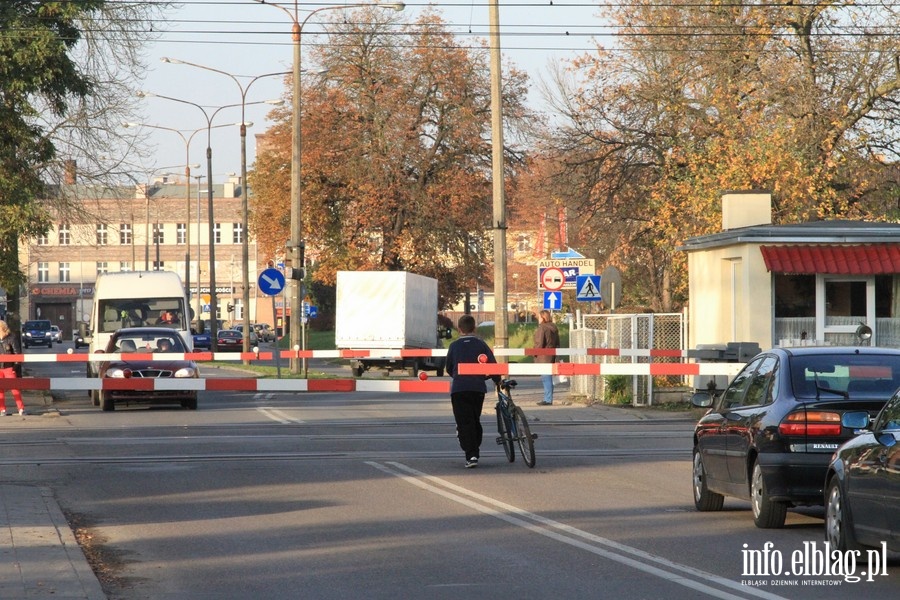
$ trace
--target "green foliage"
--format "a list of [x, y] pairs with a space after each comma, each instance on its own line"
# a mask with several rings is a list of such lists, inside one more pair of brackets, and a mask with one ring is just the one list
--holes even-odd
[[14, 291], [25, 278], [19, 270], [17, 251], [19, 239], [48, 231], [50, 220], [46, 212], [35, 203], [44, 192], [41, 174], [45, 165], [55, 157], [55, 148], [41, 123], [47, 123], [49, 116], [63, 116], [72, 98], [83, 97], [91, 92], [89, 81], [79, 70], [70, 53], [81, 38], [78, 22], [105, 4], [102, 0], [56, 1], [7, 0], [0, 5], [0, 140], [0, 213], [0, 285]]
[[604, 377], [604, 403], [608, 404], [629, 405], [632, 403], [631, 385], [633, 377], [626, 375], [609, 375]]

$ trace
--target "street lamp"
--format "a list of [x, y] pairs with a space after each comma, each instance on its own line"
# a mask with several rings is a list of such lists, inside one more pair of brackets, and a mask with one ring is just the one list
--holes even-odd
[[[190, 296], [191, 291], [190, 274], [190, 248], [191, 244], [190, 229], [191, 221], [190, 217], [191, 207], [190, 182], [191, 176], [191, 168], [199, 168], [199, 164], [189, 164], [190, 158], [190, 145], [194, 136], [207, 128], [200, 128], [193, 130], [183, 130], [157, 125], [131, 122], [127, 122], [122, 124], [126, 128], [138, 128], [143, 127], [174, 132], [180, 137], [185, 145], [185, 167], [186, 189], [186, 228], [185, 275], [185, 288]], [[232, 126], [231, 124], [212, 126], [216, 128]], [[199, 237], [199, 217], [198, 219], [198, 239]], [[185, 133], [191, 133], [186, 137]], [[196, 318], [199, 320], [199, 313]]]
[[[144, 91], [138, 93], [138, 97], [155, 97], [193, 106], [201, 111], [207, 123], [207, 147], [206, 151], [207, 161], [209, 250], [210, 297], [211, 345], [212, 351], [216, 351], [216, 340], [218, 325], [217, 321], [218, 315], [218, 306], [216, 292], [214, 219], [212, 173], [212, 158], [211, 137], [212, 121], [221, 110], [242, 106], [238, 104], [234, 104], [217, 107], [210, 115], [205, 107], [194, 102]], [[242, 122], [237, 124], [245, 128], [246, 124]]]
[[[160, 173], [168, 175], [167, 171], [182, 165], [175, 165], [164, 167], [156, 168], [146, 171], [146, 185], [144, 188], [144, 197], [146, 205], [145, 238], [145, 260], [144, 271], [150, 271], [149, 264], [150, 225], [150, 181], [154, 173]], [[157, 232], [155, 238], [158, 236], [158, 223], [157, 226]]]
[[[302, 147], [301, 124], [301, 89], [300, 80], [302, 56], [301, 51], [301, 38], [303, 28], [312, 16], [323, 11], [367, 7], [377, 7], [401, 11], [406, 7], [402, 2], [381, 4], [376, 2], [349, 4], [321, 7], [313, 10], [301, 21], [299, 17], [299, 1], [294, 0], [294, 11], [276, 4], [269, 4], [264, 0], [254, 0], [255, 2], [272, 6], [281, 10], [292, 20], [293, 59], [292, 84], [293, 89], [292, 108], [293, 114], [292, 133], [291, 188], [291, 238], [288, 243], [292, 258], [292, 278], [297, 281], [292, 287], [290, 307], [291, 311], [290, 342], [291, 348], [305, 348], [305, 325], [302, 310], [304, 291], [302, 282], [304, 273], [303, 254], [303, 232], [301, 216], [301, 165]], [[296, 356], [291, 359], [292, 373], [299, 373], [301, 369], [301, 362]], [[302, 325], [299, 329], [295, 324], [298, 319]]]
[[[241, 126], [240, 130], [241, 146], [241, 187], [242, 213], [242, 267], [243, 289], [242, 295], [243, 311], [243, 352], [250, 352], [250, 317], [249, 313], [250, 301], [249, 248], [249, 235], [247, 181], [246, 135], [245, 116], [247, 94], [251, 86], [260, 79], [268, 77], [289, 75], [289, 72], [268, 73], [252, 77], [246, 85], [242, 85], [238, 78], [244, 76], [234, 75], [222, 70], [174, 58], [162, 57], [163, 62], [174, 64], [182, 64], [221, 74], [231, 78], [238, 87], [241, 95]], [[284, 100], [263, 101], [273, 105], [282, 105]]]

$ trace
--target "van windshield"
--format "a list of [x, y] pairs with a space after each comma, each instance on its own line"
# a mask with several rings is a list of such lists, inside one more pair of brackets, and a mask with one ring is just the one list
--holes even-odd
[[184, 316], [184, 299], [175, 298], [137, 299], [107, 299], [99, 301], [97, 331], [101, 333], [112, 333], [124, 327], [143, 327], [147, 326], [170, 327], [174, 329], [184, 329], [186, 322]]

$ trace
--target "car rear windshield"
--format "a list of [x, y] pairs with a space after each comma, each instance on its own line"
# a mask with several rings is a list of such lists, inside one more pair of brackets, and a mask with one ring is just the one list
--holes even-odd
[[868, 395], [875, 394], [890, 397], [900, 386], [900, 355], [880, 354], [838, 354], [794, 356], [791, 361], [792, 385], [795, 396], [802, 398], [816, 398], [818, 385], [819, 390], [824, 388], [848, 393], [851, 400], [855, 395], [864, 394]]

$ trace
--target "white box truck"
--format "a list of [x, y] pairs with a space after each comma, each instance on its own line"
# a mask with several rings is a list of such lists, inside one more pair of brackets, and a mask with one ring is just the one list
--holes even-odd
[[444, 376], [445, 356], [400, 357], [398, 351], [412, 349], [442, 349], [444, 335], [439, 335], [438, 322], [438, 283], [435, 279], [403, 271], [339, 271], [337, 275], [335, 341], [337, 349], [368, 350], [385, 350], [383, 356], [351, 359], [351, 367], [355, 376], [361, 376], [365, 371], [375, 368], [388, 371], [405, 370], [416, 376], [420, 370], [434, 370], [438, 376]]
[[[190, 330], [190, 317], [186, 293], [181, 279], [177, 273], [166, 271], [136, 271], [107, 273], [99, 275], [96, 281], [90, 322], [83, 340], [88, 344], [90, 353], [105, 351], [110, 338], [115, 331], [125, 327], [136, 327], [155, 326], [171, 328], [177, 331], [182, 338], [186, 348], [193, 351], [193, 340]], [[99, 363], [87, 362], [87, 377], [96, 377]], [[99, 392], [95, 390], [91, 394], [94, 405], [99, 405]]]

